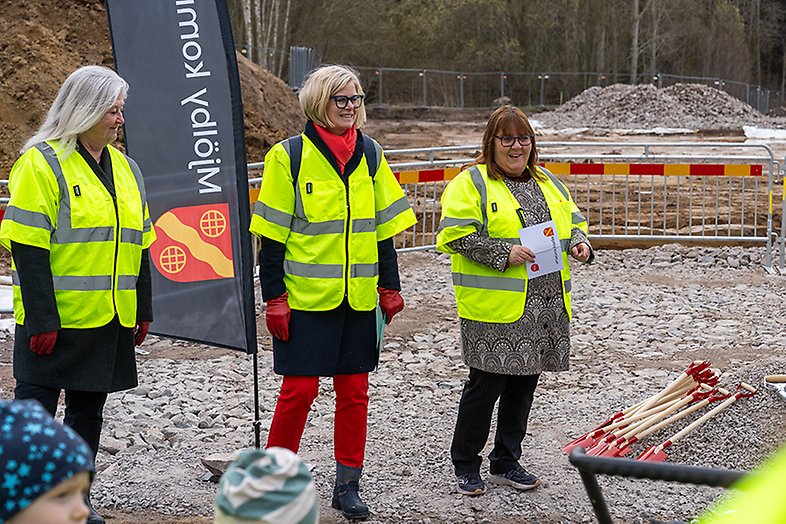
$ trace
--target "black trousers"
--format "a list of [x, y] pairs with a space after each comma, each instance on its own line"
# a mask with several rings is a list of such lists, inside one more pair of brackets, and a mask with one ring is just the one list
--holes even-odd
[[480, 454], [488, 439], [495, 402], [499, 399], [497, 426], [493, 449], [489, 456], [491, 474], [505, 473], [517, 467], [521, 454], [521, 444], [526, 433], [527, 423], [539, 375], [505, 375], [486, 372], [470, 367], [469, 378], [464, 387], [459, 406], [458, 415], [451, 448], [451, 456], [456, 475], [471, 473], [479, 473], [482, 460]]
[[[107, 397], [107, 393], [65, 390], [65, 413], [63, 423], [71, 428], [85, 440], [93, 452], [94, 460], [98, 450], [103, 421], [103, 410]], [[14, 393], [16, 399], [34, 399], [40, 402], [47, 411], [54, 417], [56, 412], [61, 389], [36, 385], [21, 381], [17, 381]]]

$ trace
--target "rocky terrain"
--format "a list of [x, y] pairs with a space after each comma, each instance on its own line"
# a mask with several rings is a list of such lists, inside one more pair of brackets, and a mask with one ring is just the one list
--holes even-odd
[[[374, 512], [370, 522], [471, 523], [580, 523], [595, 520], [582, 483], [559, 448], [618, 410], [658, 392], [695, 359], [706, 359], [723, 372], [721, 384], [732, 388], [742, 380], [760, 387], [763, 375], [784, 372], [783, 338], [786, 331], [786, 309], [781, 296], [785, 277], [767, 275], [761, 270], [763, 250], [755, 248], [690, 248], [673, 245], [643, 250], [599, 251], [595, 264], [574, 268], [574, 314], [571, 371], [542, 375], [524, 446], [523, 464], [543, 478], [543, 488], [526, 494], [495, 486], [480, 498], [456, 495], [448, 451], [457, 405], [467, 370], [461, 361], [448, 258], [429, 251], [400, 254], [403, 291], [408, 307], [389, 327], [379, 369], [372, 374], [368, 449], [363, 494]], [[94, 500], [115, 523], [169, 522], [210, 523], [215, 484], [199, 480], [208, 473], [200, 460], [253, 445], [252, 365], [250, 356], [151, 336], [140, 355], [140, 387], [109, 397]], [[669, 450], [669, 462], [746, 470], [754, 467], [786, 440], [786, 402], [764, 388], [752, 398], [739, 401]], [[719, 489], [667, 483], [604, 477], [600, 482], [613, 515], [619, 522], [645, 522], [652, 517], [664, 520], [695, 516], [721, 494]], [[333, 477], [332, 434], [333, 399], [330, 380], [324, 380], [306, 430], [300, 454], [314, 467], [324, 523], [344, 521], [328, 504]], [[261, 314], [259, 336], [261, 426], [264, 443], [280, 381], [271, 371], [270, 343]], [[0, 343], [0, 397], [10, 397], [10, 336]], [[667, 429], [636, 446], [636, 452], [667, 438], [674, 430]]]
[[686, 131], [705, 130], [741, 130], [743, 126], [756, 126], [786, 129], [786, 118], [763, 115], [747, 104], [716, 88], [698, 84], [678, 84], [663, 88], [647, 84], [633, 86], [617, 84], [606, 87], [593, 86], [550, 112], [533, 115], [544, 127], [555, 129], [586, 127], [604, 129], [637, 129], [678, 128]]

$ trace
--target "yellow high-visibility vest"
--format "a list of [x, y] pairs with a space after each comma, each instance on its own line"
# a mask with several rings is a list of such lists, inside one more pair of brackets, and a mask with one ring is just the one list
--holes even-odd
[[[63, 159], [57, 157], [58, 141], [52, 141], [39, 144], [25, 152], [15, 163], [9, 176], [10, 201], [0, 228], [0, 245], [10, 250], [12, 241], [49, 250], [54, 289], [61, 327], [82, 329], [104, 326], [117, 314], [121, 325], [132, 328], [136, 322], [136, 284], [139, 273], [142, 250], [149, 247], [156, 238], [149, 215], [141, 172], [134, 162], [112, 146], [107, 146], [110, 155], [116, 196], [115, 201], [82, 156], [76, 152]], [[16, 269], [12, 263], [14, 312], [16, 323], [24, 324], [25, 314]]]
[[[456, 253], [447, 244], [474, 232], [493, 238], [501, 239], [512, 244], [520, 244], [518, 231], [522, 226], [517, 214], [520, 205], [503, 181], [488, 178], [485, 164], [480, 164], [462, 172], [448, 184], [442, 196], [442, 212], [437, 239], [437, 250], [452, 254], [452, 275], [459, 317], [467, 319], [493, 323], [508, 323], [516, 321], [523, 315], [528, 282], [525, 265], [514, 266], [500, 272]], [[562, 248], [563, 266], [561, 273], [565, 308], [571, 319], [571, 284], [568, 254], [572, 228], [577, 226], [587, 233], [587, 222], [572, 199], [566, 187], [548, 171], [538, 168], [546, 180], [535, 179], [545, 198], [552, 219], [555, 223]]]
[[762, 466], [744, 477], [733, 485], [728, 496], [722, 499], [720, 503], [702, 516], [699, 522], [705, 524], [786, 524], [786, 497], [784, 497], [784, 485], [786, 481], [786, 446], [784, 446]]
[[[416, 219], [409, 203], [378, 145], [374, 142], [378, 166], [369, 167], [367, 154], [353, 172], [348, 174], [346, 185], [317, 147], [303, 133], [299, 172], [293, 185], [289, 139], [277, 144], [267, 153], [261, 188], [251, 221], [250, 231], [259, 237], [266, 237], [285, 244], [284, 277], [290, 307], [298, 310], [321, 311], [337, 308], [346, 296], [351, 307], [356, 310], [373, 310], [377, 303], [378, 257], [377, 242], [390, 238], [414, 224]], [[372, 139], [364, 135], [364, 141]]]

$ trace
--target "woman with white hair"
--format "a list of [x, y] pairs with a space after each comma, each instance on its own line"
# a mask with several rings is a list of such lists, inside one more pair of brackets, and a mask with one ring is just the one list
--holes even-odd
[[[89, 443], [95, 458], [101, 433], [103, 409], [108, 393], [136, 387], [137, 379], [134, 346], [142, 343], [152, 320], [152, 294], [148, 249], [155, 237], [149, 216], [142, 176], [136, 163], [112, 146], [123, 123], [123, 107], [129, 85], [112, 70], [98, 66], [86, 66], [72, 73], [61, 87], [40, 129], [27, 141], [9, 176], [10, 201], [0, 228], [0, 245], [11, 251], [14, 310], [16, 325], [13, 362], [16, 399], [36, 399], [54, 416], [61, 390], [65, 390], [65, 422]], [[91, 511], [88, 524], [105, 522], [87, 502]]]
[[274, 372], [284, 376], [266, 446], [281, 447], [297, 452], [311, 405], [317, 395], [320, 377], [332, 377], [336, 398], [334, 429], [334, 450], [337, 467], [332, 506], [351, 519], [365, 519], [370, 512], [357, 493], [365, 452], [368, 406], [368, 375], [378, 364], [376, 313], [377, 301], [388, 322], [404, 308], [393, 237], [417, 221], [378, 144], [358, 129], [365, 121], [364, 94], [356, 73], [344, 66], [323, 66], [310, 75], [299, 94], [301, 107], [308, 119], [304, 133], [275, 145], [266, 156], [262, 186], [251, 223], [250, 231], [261, 238], [260, 281], [266, 306], [266, 324], [273, 338]]

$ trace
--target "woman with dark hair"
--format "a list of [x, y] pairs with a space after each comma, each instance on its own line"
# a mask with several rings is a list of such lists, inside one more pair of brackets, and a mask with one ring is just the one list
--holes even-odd
[[[148, 249], [156, 237], [149, 216], [142, 174], [134, 161], [112, 146], [124, 121], [123, 109], [129, 85], [112, 70], [101, 66], [85, 66], [72, 73], [63, 83], [40, 129], [27, 141], [9, 176], [10, 201], [0, 228], [0, 244], [11, 251], [15, 324], [13, 363], [16, 399], [37, 399], [54, 417], [61, 390], [65, 390], [65, 423], [85, 440], [95, 456], [98, 451], [106, 394], [138, 386], [134, 347], [145, 340], [152, 317], [152, 291]], [[104, 523], [87, 500], [90, 513], [88, 524]]]
[[[490, 460], [490, 482], [523, 490], [537, 488], [541, 481], [520, 465], [521, 447], [539, 375], [543, 371], [563, 371], [568, 369], [570, 345], [569, 334], [571, 287], [568, 253], [581, 262], [590, 262], [594, 256], [587, 237], [587, 222], [571, 198], [567, 188], [553, 175], [537, 165], [537, 149], [533, 130], [526, 116], [517, 108], [505, 105], [494, 112], [487, 123], [480, 155], [449, 183], [442, 196], [442, 213], [436, 248], [452, 255], [453, 280], [461, 326], [462, 356], [470, 369], [460, 402], [451, 451], [459, 492], [470, 496], [484, 494], [486, 487], [480, 475], [481, 452], [488, 438], [494, 406], [499, 399], [497, 428]], [[535, 262], [535, 252], [519, 240], [519, 229], [550, 221], [555, 223], [562, 250], [563, 270], [528, 279], [525, 262]]]

